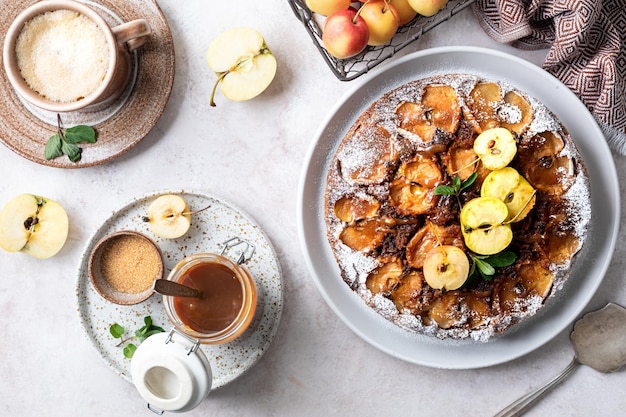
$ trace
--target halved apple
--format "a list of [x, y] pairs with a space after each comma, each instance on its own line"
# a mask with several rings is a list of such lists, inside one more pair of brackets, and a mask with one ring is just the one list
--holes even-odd
[[189, 230], [191, 223], [191, 213], [188, 204], [182, 197], [172, 194], [166, 194], [158, 197], [149, 205], [147, 215], [142, 220], [149, 222], [152, 231], [156, 235], [163, 238], [174, 239], [182, 236]]
[[243, 101], [251, 99], [259, 95], [270, 85], [276, 73], [277, 63], [275, 58], [267, 46], [263, 37], [258, 31], [250, 28], [234, 28], [224, 32], [212, 41], [207, 50], [206, 58], [209, 68], [215, 72], [218, 77], [213, 89], [210, 102], [211, 106], [215, 106], [214, 97], [217, 87], [221, 82], [221, 91], [226, 98], [235, 101]]
[[509, 215], [507, 219], [514, 222], [519, 221], [526, 217], [533, 207], [536, 199], [535, 190], [529, 182], [512, 167], [507, 167], [491, 172], [485, 179], [481, 188], [481, 197], [493, 197], [497, 198], [505, 203], [509, 211]]
[[468, 258], [464, 251], [457, 247], [452, 245], [440, 245], [431, 250], [424, 261], [423, 270], [425, 280], [432, 288], [437, 289], [455, 290], [461, 287], [468, 278], [470, 267]]
[[514, 158], [517, 152], [517, 144], [513, 135], [508, 129], [502, 128], [494, 128], [483, 131], [475, 140], [473, 147], [475, 152], [480, 158], [482, 163], [487, 169], [494, 170], [500, 169], [506, 167]]
[[30, 194], [22, 194], [9, 201], [0, 212], [0, 247], [9, 252], [20, 251], [37, 258], [48, 258], [58, 253], [65, 243], [69, 229], [69, 223], [67, 213], [60, 204], [47, 198]]
[[509, 223], [505, 223], [509, 215], [509, 210], [504, 202], [494, 197], [479, 197], [471, 200], [463, 206], [460, 215], [461, 230], [463, 235], [466, 246], [472, 251], [481, 255], [492, 255], [500, 252], [506, 248], [512, 240], [513, 234]]

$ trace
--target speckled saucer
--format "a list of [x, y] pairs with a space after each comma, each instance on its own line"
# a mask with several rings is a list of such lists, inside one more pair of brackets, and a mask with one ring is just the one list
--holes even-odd
[[[175, 69], [175, 57], [173, 40], [165, 17], [155, 0], [98, 0], [84, 2], [96, 10], [112, 26], [139, 18], [147, 20], [153, 30], [147, 43], [134, 52], [132, 77], [125, 92], [107, 108], [96, 112], [70, 112], [61, 115], [64, 126], [68, 127], [78, 124], [86, 124], [94, 127], [99, 135], [95, 144], [81, 144], [83, 151], [81, 160], [74, 164], [65, 155], [49, 161], [44, 158], [44, 149], [48, 138], [56, 132], [56, 113], [44, 111], [25, 103], [15, 92], [9, 82], [2, 65], [0, 67], [0, 142], [23, 157], [40, 164], [61, 168], [81, 168], [105, 163], [125, 153], [142, 140], [156, 124], [168, 102], [173, 85]], [[24, 9], [37, 1], [30, 0], [0, 0], [0, 45], [4, 44], [4, 36], [15, 17]]]
[[[129, 336], [144, 325], [143, 318], [150, 315], [154, 323], [167, 331], [173, 327], [166, 315], [161, 295], [155, 293], [147, 300], [139, 304], [126, 306], [114, 304], [101, 297], [90, 284], [88, 273], [89, 256], [95, 244], [105, 235], [120, 230], [134, 230], [152, 238], [162, 251], [166, 275], [183, 257], [200, 252], [221, 253], [221, 243], [237, 237], [255, 245], [255, 251], [245, 265], [253, 277], [258, 291], [257, 310], [250, 326], [242, 336], [235, 340], [221, 345], [200, 345], [210, 363], [213, 375], [213, 389], [219, 388], [231, 382], [249, 370], [262, 356], [269, 347], [277, 331], [282, 312], [283, 300], [282, 274], [276, 253], [264, 232], [252, 219], [239, 209], [210, 194], [178, 190], [157, 192], [130, 201], [107, 219], [91, 238], [82, 255], [76, 287], [77, 307], [79, 317], [88, 338], [107, 365], [126, 380], [131, 382], [130, 366], [131, 360], [124, 357], [123, 347], [118, 346], [119, 340], [112, 337], [109, 331], [111, 324], [117, 323], [124, 327]], [[194, 211], [209, 206], [210, 208], [192, 216], [192, 228], [181, 238], [168, 240], [155, 236], [142, 218], [147, 212], [149, 205], [157, 196], [168, 193], [181, 195]], [[239, 255], [239, 248], [233, 247], [223, 254], [235, 260]]]

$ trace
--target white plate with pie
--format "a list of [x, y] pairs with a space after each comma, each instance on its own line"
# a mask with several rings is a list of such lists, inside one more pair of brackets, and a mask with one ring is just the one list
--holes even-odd
[[[375, 347], [395, 357], [420, 365], [451, 369], [471, 369], [501, 364], [526, 354], [543, 345], [561, 332], [580, 315], [601, 283], [613, 255], [619, 227], [620, 207], [618, 180], [612, 156], [605, 139], [593, 117], [579, 99], [560, 81], [534, 64], [505, 53], [477, 47], [445, 47], [421, 51], [401, 58], [384, 70], [374, 73], [345, 96], [330, 113], [319, 129], [307, 155], [300, 180], [298, 208], [299, 234], [306, 262], [319, 290], [334, 312], [358, 335]], [[339, 144], [350, 127], [362, 112], [374, 101], [388, 91], [413, 80], [448, 73], [475, 74], [488, 79], [501, 80], [537, 99], [555, 114], [569, 131], [581, 154], [591, 182], [592, 216], [585, 244], [574, 263], [569, 279], [556, 295], [547, 299], [546, 304], [537, 314], [487, 342], [477, 342], [469, 340], [444, 340], [409, 332], [388, 321], [368, 306], [344, 282], [327, 240], [324, 216], [324, 195], [329, 164]]]

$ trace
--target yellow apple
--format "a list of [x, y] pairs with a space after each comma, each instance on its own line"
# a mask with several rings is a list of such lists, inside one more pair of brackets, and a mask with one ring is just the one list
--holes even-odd
[[165, 194], [155, 199], [148, 207], [148, 214], [143, 219], [149, 223], [154, 234], [162, 238], [173, 239], [183, 236], [189, 230], [191, 223], [191, 213], [187, 203], [181, 196], [170, 194]]
[[368, 45], [373, 46], [385, 45], [396, 33], [399, 25], [398, 13], [394, 6], [383, 0], [372, 0], [363, 4], [359, 10], [359, 14], [365, 21], [368, 27], [369, 31]]
[[346, 9], [350, 6], [351, 0], [306, 0], [306, 6], [312, 11], [316, 13], [320, 14], [324, 16], [328, 16], [337, 11]]
[[275, 58], [269, 49], [262, 35], [256, 30], [249, 28], [234, 28], [224, 32], [214, 39], [209, 46], [206, 55], [207, 64], [218, 76], [212, 92], [210, 102], [211, 106], [215, 106], [214, 97], [217, 87], [221, 82], [221, 91], [226, 98], [235, 101], [243, 101], [251, 99], [262, 93], [271, 83], [276, 73], [277, 63]]
[[516, 222], [525, 218], [532, 209], [536, 200], [536, 195], [535, 190], [529, 182], [512, 167], [507, 167], [493, 171], [485, 178], [481, 187], [481, 196], [486, 197], [494, 197], [499, 199], [505, 203], [509, 211], [509, 216], [506, 221]]
[[9, 201], [0, 212], [0, 247], [9, 252], [19, 251], [37, 258], [48, 258], [58, 253], [65, 243], [68, 235], [69, 225], [67, 213], [60, 204], [47, 198], [30, 194], [22, 194]]
[[468, 258], [464, 251], [457, 247], [452, 245], [441, 245], [432, 249], [426, 256], [423, 267], [424, 277], [426, 281], [432, 288], [437, 289], [455, 290], [461, 287], [468, 278], [470, 267]]
[[411, 6], [408, 0], [391, 0], [390, 4], [394, 6], [397, 11], [398, 15], [399, 25], [404, 25], [410, 22], [416, 17], [417, 13]]
[[344, 10], [340, 10], [327, 17], [323, 28], [322, 39], [325, 49], [333, 56], [340, 59], [348, 58], [356, 55], [363, 51], [367, 46], [369, 38], [369, 29], [367, 24], [363, 18], [357, 14], [357, 9], [351, 8]]
[[408, 0], [411, 7], [420, 15], [428, 17], [433, 16], [447, 5], [448, 0]]
[[494, 128], [483, 131], [475, 140], [473, 146], [474, 150], [481, 160], [484, 167], [490, 170], [497, 170], [506, 167], [514, 158], [517, 152], [517, 143], [512, 132], [505, 128]]
[[505, 203], [498, 199], [493, 197], [479, 197], [471, 200], [463, 206], [460, 215], [461, 230], [467, 248], [476, 253], [482, 255], [492, 255], [500, 252], [506, 248], [512, 241], [513, 234], [509, 223], [505, 223], [509, 215], [509, 211]]

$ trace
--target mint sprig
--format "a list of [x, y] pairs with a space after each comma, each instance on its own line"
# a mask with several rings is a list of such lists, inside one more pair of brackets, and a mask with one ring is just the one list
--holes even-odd
[[114, 323], [110, 326], [109, 331], [112, 336], [117, 339], [121, 339], [117, 346], [121, 346], [126, 344], [123, 349], [123, 353], [126, 358], [132, 358], [137, 348], [137, 345], [133, 343], [126, 343], [135, 338], [141, 343], [154, 334], [160, 333], [165, 331], [164, 329], [158, 326], [154, 325], [150, 316], [146, 316], [144, 319], [144, 325], [134, 333], [134, 335], [124, 339], [123, 337], [126, 331], [122, 326], [117, 323]]
[[472, 185], [476, 181], [478, 174], [474, 171], [469, 177], [462, 181], [458, 175], [453, 176], [452, 185], [440, 185], [434, 188], [434, 195], [455, 195], [458, 203], [460, 208], [462, 205], [459, 197], [460, 193]]
[[50, 137], [44, 149], [44, 157], [49, 160], [65, 155], [73, 162], [78, 162], [81, 158], [83, 149], [78, 146], [79, 143], [96, 143], [96, 132], [92, 127], [84, 125], [79, 125], [64, 129], [61, 126], [61, 117], [57, 113], [57, 133]]
[[516, 262], [517, 256], [514, 252], [509, 251], [505, 251], [494, 255], [478, 255], [474, 254], [470, 256], [472, 263], [469, 274], [470, 280], [479, 277], [490, 282], [492, 280], [497, 268], [509, 266]]

